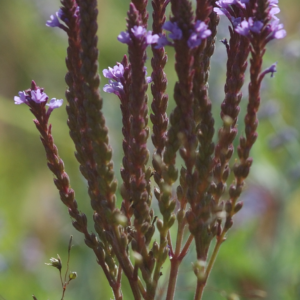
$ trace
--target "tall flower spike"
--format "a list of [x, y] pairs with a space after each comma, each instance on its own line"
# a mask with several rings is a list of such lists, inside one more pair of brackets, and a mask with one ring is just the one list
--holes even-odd
[[[41, 137], [41, 140], [45, 150], [47, 158], [47, 163], [48, 167], [55, 177], [54, 182], [59, 192], [61, 200], [68, 208], [69, 215], [72, 219], [72, 224], [76, 230], [84, 234], [86, 245], [93, 250], [97, 258], [98, 262], [102, 267], [110, 283], [114, 281], [107, 268], [103, 255], [104, 250], [97, 240], [95, 234], [89, 234], [87, 226], [87, 219], [86, 215], [78, 210], [78, 205], [75, 199], [75, 194], [70, 185], [69, 177], [64, 168], [64, 164], [58, 153], [57, 147], [54, 143], [54, 140], [51, 131], [52, 127], [48, 122], [49, 119], [46, 112], [45, 107], [46, 102], [44, 101], [37, 103], [31, 99], [32, 92], [34, 92], [36, 96], [42, 89], [36, 86], [35, 82], [33, 81], [30, 89], [25, 92], [28, 100], [26, 104], [29, 106], [31, 111], [36, 118], [34, 121], [36, 127], [40, 133]], [[58, 259], [51, 259], [51, 265], [57, 268], [61, 268], [61, 262], [59, 256]]]
[[[206, 40], [196, 49], [194, 66], [195, 72], [193, 83], [193, 91], [195, 99], [194, 104], [194, 118], [196, 125], [196, 129], [198, 144], [198, 150], [196, 156], [195, 169], [193, 175], [193, 188], [195, 195], [190, 208], [186, 214], [187, 220], [189, 225], [189, 229], [195, 239], [198, 259], [205, 260], [207, 255], [207, 251], [213, 234], [208, 232], [208, 227], [202, 224], [207, 224], [207, 218], [212, 206], [212, 200], [208, 190], [210, 183], [212, 168], [212, 157], [214, 146], [212, 141], [214, 133], [214, 121], [211, 110], [211, 102], [208, 96], [208, 79], [210, 63], [210, 58], [214, 52], [214, 48], [216, 32], [216, 28], [219, 21], [219, 17], [212, 9], [208, 1], [197, 1], [196, 18], [203, 22], [200, 24], [208, 23], [208, 27], [211, 33]], [[207, 238], [203, 239], [204, 235]]]
[[[161, 162], [163, 150], [166, 142], [166, 134], [168, 123], [168, 118], [166, 112], [168, 100], [168, 95], [166, 94], [167, 78], [164, 72], [164, 68], [167, 61], [167, 54], [163, 48], [157, 49], [155, 45], [152, 45], [152, 50], [153, 56], [151, 63], [153, 71], [152, 74], [153, 83], [151, 86], [151, 91], [153, 96], [153, 100], [151, 105], [152, 113], [150, 116], [153, 126], [152, 140], [155, 150], [152, 161], [155, 172], [154, 173], [154, 179], [159, 188], [154, 188], [154, 193], [158, 201], [159, 206], [163, 216], [163, 222], [161, 227], [158, 226], [160, 233], [160, 244], [153, 244], [153, 250], [158, 248], [158, 253], [153, 278], [154, 291], [156, 291], [161, 270], [163, 264], [167, 258], [167, 253], [169, 252], [167, 236], [169, 228], [173, 225], [174, 219], [173, 206], [176, 201], [169, 199], [163, 199], [162, 196], [163, 188], [161, 187], [162, 173], [162, 166]], [[160, 0], [152, 0], [153, 12], [153, 23], [152, 27], [155, 34], [161, 35], [162, 33], [163, 25], [166, 19], [165, 12], [168, 1]], [[160, 223], [160, 219], [156, 222]]]
[[132, 245], [132, 249], [143, 257], [142, 263], [136, 264], [135, 269], [135, 277], [137, 277], [137, 271], [139, 268], [148, 289], [150, 289], [152, 280], [150, 276], [155, 262], [153, 256], [149, 255], [148, 245], [150, 242], [155, 229], [152, 223], [153, 211], [150, 207], [152, 198], [150, 184], [151, 169], [145, 167], [149, 158], [149, 152], [147, 148], [147, 140], [149, 135], [148, 120], [147, 116], [148, 112], [146, 91], [148, 86], [145, 77], [146, 73], [144, 67], [146, 59], [147, 35], [146, 30], [142, 27], [140, 14], [132, 2], [128, 10], [127, 29], [131, 40], [128, 44], [129, 61], [131, 65], [131, 84], [129, 92], [129, 112], [131, 116], [130, 123], [130, 136], [129, 145], [130, 149], [131, 175], [131, 182], [130, 187], [134, 220], [133, 224], [136, 230], [133, 236]]

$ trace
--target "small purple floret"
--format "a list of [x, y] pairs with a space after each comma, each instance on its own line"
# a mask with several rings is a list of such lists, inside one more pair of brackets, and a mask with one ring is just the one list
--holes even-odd
[[173, 44], [169, 41], [168, 40], [166, 37], [167, 36], [162, 35], [160, 36], [159, 37], [159, 38], [157, 42], [157, 45], [153, 48], [159, 49], [164, 47], [168, 45], [172, 45]]
[[[157, 43], [159, 36], [156, 34], [152, 35], [152, 32], [150, 31], [146, 32], [148, 31], [142, 26], [134, 26], [131, 30], [131, 31], [135, 38], [139, 39], [140, 40], [144, 43], [145, 46], [152, 44]], [[122, 43], [128, 44], [131, 43], [131, 38], [129, 33], [127, 32], [121, 32], [118, 37], [118, 41], [119, 41]]]
[[128, 44], [131, 40], [130, 36], [128, 32], [121, 32], [118, 37], [117, 39], [122, 43]]
[[131, 31], [135, 37], [140, 39], [141, 38], [145, 36], [147, 32], [145, 28], [142, 26], [134, 26], [131, 30]]
[[211, 35], [211, 31], [210, 31], [205, 23], [198, 20], [195, 24], [194, 26], [194, 30], [191, 34], [188, 40], [188, 44], [189, 48], [194, 48], [200, 45], [203, 39], [205, 39], [209, 36]]
[[174, 40], [178, 40], [182, 38], [182, 32], [180, 28], [178, 26], [176, 22], [166, 21], [168, 22], [165, 22], [162, 28], [168, 31], [170, 31], [169, 38]]
[[112, 68], [110, 67], [107, 68], [109, 69], [104, 69], [103, 72], [103, 74], [105, 78], [117, 80], [123, 77], [124, 72], [124, 68], [122, 64], [121, 63], [117, 63], [117, 65]]
[[148, 31], [146, 35], [146, 42], [148, 45], [157, 43], [159, 39], [159, 35], [156, 34], [152, 35], [152, 31]]
[[14, 100], [15, 104], [19, 105], [24, 103], [27, 104], [26, 94], [23, 90], [21, 93], [21, 91], [17, 94], [19, 94], [19, 97], [17, 96], [14, 97]]
[[117, 95], [119, 97], [121, 97], [121, 95], [123, 92], [123, 86], [121, 82], [113, 81], [114, 80], [109, 80], [109, 83], [107, 84], [103, 87], [103, 91], [109, 93], [113, 93]]
[[283, 24], [279, 24], [279, 19], [274, 19], [268, 26], [268, 30], [270, 34], [268, 38], [268, 42], [269, 41], [273, 39], [281, 39], [285, 37], [286, 35], [286, 31], [282, 28], [284, 27]]
[[31, 93], [31, 101], [32, 99], [35, 103], [39, 104], [48, 100], [48, 96], [39, 89], [35, 90], [32, 90]]
[[62, 106], [63, 102], [63, 99], [60, 99], [52, 98], [48, 104], [45, 105], [49, 106], [49, 110], [47, 111], [52, 111], [53, 109], [58, 108], [61, 106]]
[[275, 62], [275, 63], [270, 66], [270, 67], [263, 71], [263, 75], [270, 73], [271, 73], [271, 77], [274, 77], [274, 73], [277, 72], [276, 65], [277, 67], [277, 62]]
[[46, 23], [46, 26], [51, 27], [60, 27], [61, 23], [60, 24], [59, 17], [60, 17], [62, 13], [61, 9], [53, 15], [50, 16], [50, 19], [52, 20], [48, 20]]

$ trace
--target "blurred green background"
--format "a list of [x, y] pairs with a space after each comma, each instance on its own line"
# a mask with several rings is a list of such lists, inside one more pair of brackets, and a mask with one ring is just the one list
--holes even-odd
[[[61, 289], [57, 270], [44, 265], [58, 253], [66, 261], [69, 236], [74, 235], [74, 245], [71, 258], [71, 271], [78, 271], [78, 277], [68, 288], [65, 299], [110, 300], [112, 294], [100, 267], [96, 263], [94, 255], [84, 244], [82, 236], [75, 231], [64, 205], [60, 202], [57, 191], [52, 182], [53, 176], [47, 168], [44, 152], [27, 106], [14, 106], [13, 97], [20, 91], [29, 88], [32, 78], [45, 90], [49, 97], [63, 98], [66, 86], [64, 79], [66, 68], [64, 62], [67, 43], [65, 33], [56, 28], [48, 28], [44, 24], [59, 7], [59, 0], [1, 0], [0, 21], [0, 204], [0, 299], [11, 300], [32, 299], [32, 293], [40, 300], [50, 300], [61, 299]], [[234, 226], [222, 247], [203, 298], [213, 300], [224, 299], [235, 292], [242, 299], [278, 299], [293, 300], [300, 299], [300, 172], [299, 145], [300, 111], [300, 4], [299, 0], [282, 0], [280, 17], [288, 33], [284, 40], [270, 42], [264, 61], [264, 69], [277, 60], [279, 69], [274, 78], [266, 77], [262, 87], [262, 100], [259, 129], [259, 138], [252, 152], [254, 164], [242, 198], [246, 206], [236, 218]], [[120, 31], [125, 30], [125, 19], [129, 0], [99, 0], [99, 42], [100, 56], [99, 61], [101, 70], [121, 60], [126, 51], [125, 45], [118, 43], [116, 38]], [[54, 137], [71, 179], [81, 210], [91, 217], [92, 213], [86, 191], [86, 185], [79, 172], [74, 156], [74, 147], [68, 134], [66, 109], [58, 109], [51, 116]], [[104, 111], [110, 131], [110, 140], [114, 151], [115, 169], [118, 179], [122, 156], [121, 141], [121, 118], [118, 99], [115, 95], [101, 93], [104, 97]], [[213, 102], [216, 125], [220, 127], [219, 108], [222, 101], [226, 59], [224, 46], [218, 41], [211, 68], [210, 95]], [[181, 268], [176, 295], [177, 300], [192, 299], [196, 279], [192, 271], [191, 263], [195, 260], [193, 245]], [[175, 79], [172, 49], [168, 49], [169, 59], [167, 67], [170, 100], [169, 111], [173, 108], [172, 89]], [[222, 21], [219, 30], [218, 40], [228, 36], [227, 23]], [[239, 125], [243, 128], [243, 115], [248, 91], [245, 86]], [[125, 279], [124, 281], [124, 300], [132, 298]], [[166, 282], [164, 276], [161, 280], [161, 295]], [[168, 273], [168, 265], [163, 270], [164, 275]], [[157, 202], [153, 199], [154, 208]], [[102, 86], [106, 83], [105, 77]]]

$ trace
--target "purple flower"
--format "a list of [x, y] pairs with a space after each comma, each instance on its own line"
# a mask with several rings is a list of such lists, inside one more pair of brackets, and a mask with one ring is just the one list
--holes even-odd
[[178, 39], [177, 40], [182, 38], [182, 32], [180, 28], [178, 26], [176, 22], [166, 21], [168, 22], [165, 22], [162, 28], [168, 31], [170, 31], [169, 38], [174, 40]]
[[[145, 46], [152, 44], [157, 43], [157, 42], [159, 38], [158, 34], [152, 35], [152, 31], [148, 31], [142, 26], [134, 26], [131, 30], [131, 31], [135, 38], [139, 39], [140, 40], [144, 43], [144, 47]], [[131, 38], [129, 33], [127, 32], [121, 32], [118, 37], [118, 39], [121, 43], [125, 43], [127, 44], [131, 43]]]
[[[121, 97], [123, 93], [123, 87], [122, 80], [124, 73], [124, 67], [121, 63], [117, 63], [117, 65], [112, 68], [108, 66], [108, 69], [104, 69], [103, 72], [104, 77], [108, 78], [110, 82], [103, 87], [103, 91], [109, 93], [113, 93], [117, 95], [119, 97]], [[152, 82], [152, 78], [150, 77], [146, 77], [146, 82], [148, 83]], [[145, 75], [147, 75], [147, 68], [148, 67], [144, 66]]]
[[275, 63], [270, 66], [270, 67], [263, 71], [263, 76], [266, 74], [271, 73], [271, 77], [273, 77], [275, 72], [277, 72], [276, 65], [277, 67], [277, 62], [275, 62]]
[[215, 7], [214, 10], [214, 12], [218, 14], [219, 15], [225, 15], [230, 21], [232, 17], [230, 13], [227, 9], [228, 8], [222, 7]]
[[248, 21], [245, 20], [241, 22], [239, 26], [236, 27], [235, 31], [244, 36], [248, 37], [252, 36], [249, 34], [252, 32], [256, 33], [260, 33], [261, 32], [264, 25], [261, 21], [253, 21], [252, 17], [251, 19], [250, 17]]
[[115, 81], [114, 81], [110, 79], [108, 84], [107, 84], [103, 87], [103, 91], [109, 93], [113, 93], [117, 95], [118, 97], [122, 97], [121, 96], [123, 92], [123, 86], [121, 82]]
[[46, 23], [46, 26], [51, 27], [60, 27], [61, 23], [59, 21], [58, 16], [58, 12], [56, 12], [55, 15], [51, 15], [50, 18], [52, 20], [48, 20]]
[[159, 39], [159, 35], [156, 34], [152, 35], [152, 31], [148, 31], [146, 35], [146, 41], [148, 45], [157, 43]]
[[39, 104], [48, 100], [48, 96], [39, 89], [35, 90], [32, 90], [31, 93], [31, 100], [38, 104]]
[[284, 27], [283, 24], [279, 24], [279, 19], [274, 19], [267, 27], [268, 32], [269, 34], [267, 39], [267, 43], [268, 42], [273, 39], [281, 39], [285, 37], [286, 35], [286, 31], [282, 28]]
[[235, 18], [236, 17], [231, 17], [231, 19], [230, 19], [232, 24], [234, 28], [238, 26], [242, 21], [242, 18], [241, 17]]
[[[180, 28], [178, 26], [176, 22], [166, 21], [168, 22], [165, 22], [162, 28], [166, 30], [166, 31], [170, 31], [169, 35], [168, 36], [170, 39], [177, 40], [182, 38], [182, 32]], [[159, 49], [164, 47], [167, 45], [173, 46], [173, 43], [167, 39], [168, 38], [164, 35], [160, 35], [157, 39], [157, 44], [154, 48]]]
[[108, 67], [108, 69], [104, 69], [103, 72], [103, 74], [105, 78], [117, 80], [123, 77], [124, 73], [124, 68], [122, 64], [121, 63], [117, 63], [117, 65], [112, 68]]
[[142, 26], [134, 26], [131, 30], [131, 31], [135, 37], [139, 39], [143, 38], [146, 34], [147, 33], [146, 29]]
[[[59, 9], [59, 11], [55, 13], [56, 14], [50, 16], [50, 19], [52, 20], [49, 20], [46, 22], [46, 26], [51, 27], [57, 27], [62, 29], [65, 31], [69, 30], [68, 29], [64, 24], [60, 23], [60, 19], [61, 20], [66, 23], [68, 22], [68, 20], [62, 10], [63, 9]], [[74, 16], [77, 17], [78, 15], [78, 10], [76, 9]]]
[[157, 43], [157, 45], [153, 48], [159, 49], [165, 47], [167, 45], [171, 45], [173, 44], [169, 41], [168, 40], [165, 35], [160, 35], [158, 40]]
[[240, 23], [240, 25], [234, 30], [237, 32], [241, 35], [249, 37], [250, 35], [250, 26], [248, 22], [248, 21], [245, 20]]
[[108, 78], [110, 82], [103, 87], [104, 92], [111, 93], [115, 93], [119, 98], [123, 92], [123, 86], [121, 82], [122, 77], [123, 79], [124, 71], [124, 67], [121, 63], [117, 63], [117, 65], [112, 68], [108, 67], [108, 69], [104, 69], [103, 72], [104, 77]]
[[48, 104], [45, 105], [49, 106], [48, 112], [48, 114], [50, 110], [50, 113], [53, 109], [58, 108], [61, 106], [62, 106], [63, 102], [63, 99], [60, 99], [52, 98]]
[[64, 22], [67, 21], [63, 12], [62, 9], [59, 9], [58, 12], [55, 13], [55, 15], [51, 15], [50, 18], [52, 20], [50, 20], [46, 22], [46, 26], [51, 27], [60, 27], [62, 25], [59, 20], [60, 19], [64, 21]]
[[19, 94], [19, 97], [17, 96], [14, 97], [14, 100], [15, 104], [19, 105], [24, 103], [27, 104], [28, 102], [26, 98], [27, 98], [27, 96], [25, 92], [23, 90], [21, 93], [21, 91], [17, 94]]
[[121, 32], [118, 37], [117, 39], [122, 43], [129, 44], [129, 43], [131, 40], [130, 36], [128, 32]]
[[[241, 23], [244, 16], [244, 12], [246, 12], [246, 4], [250, 1], [248, 0], [239, 0], [241, 1], [235, 0], [221, 0], [216, 2], [217, 7], [214, 8], [214, 11], [219, 15], [225, 15], [232, 24], [234, 28], [240, 24]], [[237, 10], [240, 12], [238, 17], [236, 17], [237, 13], [236, 14]]]
[[207, 30], [207, 26], [205, 23], [198, 20], [195, 24], [194, 26], [194, 30], [191, 34], [188, 40], [188, 44], [189, 48], [194, 48], [200, 45], [203, 39], [204, 39], [211, 35], [211, 32], [208, 28]]
[[222, 10], [218, 10], [216, 7], [214, 10], [217, 14], [224, 14], [226, 15], [223, 10], [223, 9], [233, 13], [234, 12], [232, 8], [234, 5], [239, 8], [244, 9], [246, 8], [246, 4], [250, 1], [248, 0], [220, 0], [216, 2], [216, 5]]

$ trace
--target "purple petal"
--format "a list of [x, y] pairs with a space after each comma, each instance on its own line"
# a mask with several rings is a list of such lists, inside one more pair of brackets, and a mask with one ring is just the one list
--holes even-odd
[[146, 34], [146, 29], [142, 26], [134, 26], [131, 30], [131, 31], [134, 35], [137, 38], [141, 38], [145, 36]]
[[14, 99], [15, 104], [19, 105], [25, 103], [25, 104], [27, 103], [26, 94], [26, 93], [22, 91], [21, 93], [21, 91], [17, 94], [19, 94], [19, 97], [15, 96]]
[[165, 37], [167, 36], [161, 35], [158, 40], [157, 43], [157, 45], [153, 48], [159, 49], [165, 47], [167, 45], [171, 45], [171, 41], [170, 43], [167, 38]]
[[151, 44], [157, 43], [159, 38], [159, 35], [156, 34], [154, 35], [153, 36], [151, 31], [148, 31], [146, 37], [146, 41], [148, 45]]
[[282, 29], [278, 31], [274, 34], [274, 38], [277, 39], [281, 39], [285, 37], [286, 35], [286, 30]]
[[103, 74], [105, 78], [117, 80], [118, 78], [122, 78], [124, 73], [124, 67], [121, 63], [117, 63], [117, 65], [112, 68], [110, 67], [107, 68], [109, 69], [104, 69], [103, 72]]
[[263, 71], [263, 73], [264, 75], [268, 73], [271, 73], [271, 77], [273, 77], [275, 72], [277, 72], [276, 65], [277, 67], [277, 62], [275, 62], [275, 63], [270, 66], [270, 67]]
[[46, 26], [51, 27], [60, 27], [61, 23], [60, 23], [58, 18], [59, 16], [59, 12], [54, 13], [56, 14], [50, 16], [50, 21], [49, 19], [46, 23]]
[[109, 84], [107, 84], [103, 87], [103, 91], [109, 93], [113, 93], [120, 97], [120, 96], [123, 92], [123, 86], [120, 82], [116, 82], [112, 80], [109, 80]]
[[152, 77], [150, 76], [148, 77], [146, 77], [146, 81], [147, 83], [151, 83], [152, 81]]
[[250, 26], [248, 22], [249, 21], [243, 20], [245, 21], [242, 21], [240, 25], [236, 27], [235, 31], [239, 33], [239, 34], [244, 36], [249, 37], [250, 33]]
[[178, 26], [176, 22], [172, 23], [174, 22], [167, 21], [169, 22], [165, 22], [162, 28], [168, 31], [170, 31], [169, 38], [174, 39], [172, 40], [181, 39], [182, 37], [182, 32], [180, 28]]
[[45, 105], [49, 106], [49, 110], [51, 110], [51, 111], [56, 108], [60, 108], [58, 107], [62, 106], [63, 103], [63, 99], [60, 99], [52, 98], [48, 104]]
[[260, 33], [264, 25], [261, 21], [255, 21], [250, 28], [251, 31], [256, 33]]
[[129, 44], [131, 40], [130, 36], [128, 32], [121, 32], [118, 37], [117, 39], [122, 43]]
[[32, 100], [37, 103], [40, 104], [42, 102], [43, 102], [47, 101], [48, 97], [45, 93], [42, 93], [40, 89], [36, 89], [38, 90], [32, 90], [31, 93], [31, 100]]

